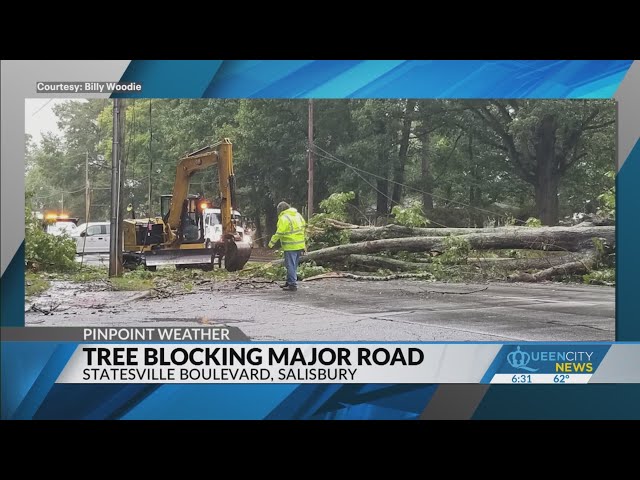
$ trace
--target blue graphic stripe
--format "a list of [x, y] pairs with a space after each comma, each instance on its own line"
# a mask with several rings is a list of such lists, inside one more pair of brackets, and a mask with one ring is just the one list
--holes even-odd
[[242, 97], [285, 98], [307, 97], [322, 98], [397, 98], [401, 97], [446, 98], [610, 98], [631, 64], [631, 60], [548, 61], [544, 60], [518, 61], [456, 61], [438, 60], [384, 61], [380, 60], [358, 61], [349, 60], [291, 61], [266, 61], [225, 61], [205, 92], [205, 97]]
[[59, 344], [56, 349], [40, 372], [37, 378], [16, 410], [12, 417], [14, 419], [29, 419], [34, 418], [36, 412], [44, 401], [58, 377], [71, 357], [76, 348], [75, 344]]
[[640, 257], [638, 253], [637, 239], [640, 234], [640, 224], [638, 217], [640, 210], [640, 190], [638, 184], [640, 177], [640, 140], [638, 140], [616, 177], [617, 199], [616, 203], [617, 211], [617, 247], [616, 310], [616, 341], [640, 341], [640, 321], [638, 321], [638, 308], [635, 302], [638, 290], [637, 275], [640, 270]]
[[14, 414], [38, 378], [43, 369], [58, 347], [57, 343], [41, 342], [2, 342], [0, 350], [0, 385], [1, 399], [0, 403], [2, 419], [10, 419]]
[[344, 385], [334, 384], [315, 385], [311, 384], [302, 384], [286, 399], [265, 418], [273, 420], [294, 419], [406, 419], [417, 419], [435, 392], [437, 385], [403, 384], [348, 384]]
[[34, 414], [33, 419], [101, 420], [110, 419], [119, 419], [162, 385], [156, 384], [149, 385], [143, 384], [54, 384], [50, 391], [40, 407]]
[[122, 97], [161, 97], [184, 98], [188, 97], [235, 98], [404, 98], [408, 97], [425, 98], [611, 98], [631, 64], [632, 60], [537, 60], [519, 61], [497, 60], [392, 60], [275, 60], [179, 61], [136, 61], [131, 62], [121, 81], [137, 81], [143, 84], [142, 94], [118, 94]]
[[24, 302], [25, 296], [24, 273], [24, 240], [8, 265], [0, 280], [0, 326], [5, 327], [17, 327], [24, 326]]
[[134, 60], [129, 65], [121, 78], [119, 82], [142, 82], [142, 91], [138, 93], [127, 92], [113, 93], [112, 98], [201, 98], [210, 82], [218, 70], [222, 62], [221, 60]]
[[217, 420], [227, 419], [248, 420], [256, 420], [263, 419], [272, 409], [286, 398], [298, 385], [292, 384], [169, 384], [163, 385], [129, 411], [121, 418], [130, 420], [151, 419], [169, 419], [192, 420], [204, 419]]
[[294, 89], [289, 98], [294, 98], [305, 92], [308, 86], [301, 91], [297, 90], [296, 83], [311, 83], [315, 85], [325, 82], [344, 69], [344, 65], [335, 65], [325, 73], [320, 73], [316, 63], [311, 61], [291, 60], [274, 60], [272, 61], [224, 61], [215, 78], [211, 79], [209, 86], [203, 96], [208, 97], [220, 97], [224, 98], [235, 97], [239, 91], [244, 92], [242, 97], [249, 98], [266, 98], [275, 96], [283, 88]]
[[304, 97], [305, 98], [309, 97], [309, 91], [319, 87], [351, 70], [363, 61], [343, 61], [341, 62], [322, 63], [320, 62], [309, 62], [277, 83], [271, 83], [264, 86], [252, 96], [266, 98], [278, 96], [282, 89], [289, 89], [291, 92], [290, 98]]
[[375, 81], [384, 79], [388, 74], [406, 62], [400, 61], [381, 61], [370, 61], [364, 62], [346, 71], [341, 75], [334, 78], [322, 85], [310, 91], [308, 96], [321, 98], [336, 97], [342, 98], [347, 97], [362, 96], [360, 95], [354, 95], [365, 85]]
[[491, 385], [471, 419], [481, 419], [510, 420], [514, 419], [533, 420], [619, 420], [640, 419], [640, 385], [636, 384], [613, 385], [599, 384], [576, 385], [570, 384], [560, 386], [531, 384], [533, 385]]
[[490, 365], [480, 381], [481, 384], [486, 384], [490, 383], [492, 379], [497, 372], [500, 367], [506, 362], [507, 356], [510, 352], [511, 348], [505, 345], [506, 346], [501, 347], [496, 356]]

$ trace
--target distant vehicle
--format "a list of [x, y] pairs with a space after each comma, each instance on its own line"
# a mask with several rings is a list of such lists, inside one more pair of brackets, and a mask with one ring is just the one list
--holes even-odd
[[[207, 208], [203, 210], [204, 222], [204, 235], [206, 243], [215, 243], [220, 241], [222, 237], [222, 225], [221, 210], [218, 208]], [[242, 215], [236, 210], [232, 210], [232, 220], [234, 221], [236, 230], [242, 241], [240, 242], [247, 243], [251, 246], [253, 245], [253, 241], [251, 235], [246, 232], [242, 225]]]
[[72, 236], [76, 243], [76, 253], [80, 254], [85, 253], [108, 253], [110, 246], [110, 222], [90, 222], [88, 225], [84, 223], [78, 226]]
[[44, 216], [43, 223], [45, 232], [49, 234], [58, 236], [65, 234], [73, 236], [77, 228], [78, 218], [72, 218], [64, 214], [51, 214], [51, 213]]

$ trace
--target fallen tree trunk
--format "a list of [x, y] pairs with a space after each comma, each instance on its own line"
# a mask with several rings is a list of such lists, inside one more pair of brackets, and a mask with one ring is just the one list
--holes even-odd
[[403, 261], [385, 257], [353, 254], [348, 256], [346, 260], [350, 265], [358, 267], [363, 267], [371, 269], [386, 269], [394, 271], [409, 271], [424, 270], [429, 267], [427, 263], [416, 263]]
[[535, 228], [523, 226], [497, 227], [495, 228], [418, 228], [406, 227], [392, 224], [382, 227], [363, 227], [355, 226], [347, 227], [343, 224], [339, 225], [332, 222], [331, 225], [339, 229], [348, 231], [350, 242], [354, 242], [368, 241], [384, 239], [414, 237], [422, 236], [427, 237], [436, 237], [485, 233], [488, 234], [501, 235], [509, 233], [546, 230], [550, 228], [579, 229], [591, 229], [596, 227], [592, 224], [584, 224], [573, 227], [539, 227]]
[[482, 268], [490, 268], [495, 267], [506, 270], [516, 270], [545, 269], [553, 266], [565, 264], [576, 260], [576, 254], [571, 255], [548, 255], [538, 258], [522, 258], [518, 259], [508, 258], [468, 258], [467, 263], [470, 265], [476, 265]]
[[579, 260], [554, 266], [532, 274], [528, 273], [521, 273], [512, 275], [508, 277], [508, 280], [514, 282], [535, 282], [547, 280], [550, 280], [554, 277], [562, 275], [578, 275], [588, 273], [592, 268], [594, 264], [594, 256], [585, 256]]
[[[588, 227], [584, 228], [564, 227], [543, 227], [541, 228], [523, 228], [511, 229], [498, 233], [473, 233], [457, 236], [468, 242], [471, 249], [477, 250], [488, 249], [529, 249], [551, 251], [563, 251], [578, 252], [593, 248], [593, 238], [601, 238], [610, 245], [615, 245], [615, 227]], [[330, 262], [343, 257], [354, 254], [368, 254], [386, 251], [392, 252], [403, 251], [413, 252], [442, 251], [446, 250], [445, 237], [411, 237], [369, 241], [340, 245], [326, 248], [311, 252], [301, 258], [302, 262], [315, 261], [319, 263]]]
[[435, 236], [462, 235], [476, 232], [479, 233], [483, 230], [494, 231], [499, 229], [450, 228], [426, 228], [408, 227], [392, 224], [381, 227], [358, 227], [354, 228], [338, 227], [344, 230], [348, 230], [349, 237], [352, 242], [369, 241], [373, 240], [422, 236]]
[[398, 279], [413, 278], [421, 278], [432, 279], [432, 275], [426, 272], [422, 273], [400, 273], [383, 276], [379, 276], [359, 275], [347, 272], [332, 272], [330, 273], [322, 274], [304, 279], [302, 282], [306, 282], [316, 280], [332, 278], [348, 278], [357, 280], [380, 281], [386, 281]]

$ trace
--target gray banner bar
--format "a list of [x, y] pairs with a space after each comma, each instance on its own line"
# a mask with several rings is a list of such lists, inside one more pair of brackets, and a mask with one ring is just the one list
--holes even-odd
[[31, 328], [17, 327], [4, 327], [0, 329], [0, 337], [2, 341], [45, 341], [98, 342], [112, 341], [116, 342], [140, 342], [144, 341], [163, 342], [198, 341], [247, 341], [251, 340], [238, 327], [224, 326], [203, 326], [201, 327], [75, 327], [35, 327]]
[[619, 170], [638, 140], [640, 133], [640, 61], [634, 60], [613, 97], [618, 101], [618, 151], [617, 166]]
[[640, 383], [640, 350], [637, 345], [621, 344], [613, 345], [594, 373], [589, 382], [590, 383]]
[[420, 416], [420, 420], [467, 420], [471, 418], [488, 389], [490, 385], [476, 384], [444, 384], [439, 386], [432, 398]]

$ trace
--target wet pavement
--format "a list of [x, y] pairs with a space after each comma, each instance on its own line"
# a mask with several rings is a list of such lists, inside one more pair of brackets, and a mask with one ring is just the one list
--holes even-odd
[[345, 279], [324, 279], [300, 283], [297, 292], [282, 291], [277, 285], [227, 281], [213, 282], [192, 293], [159, 298], [152, 292], [111, 292], [107, 283], [77, 284], [56, 281], [48, 292], [25, 305], [25, 310], [35, 305], [25, 316], [27, 326], [189, 326], [208, 324], [222, 324], [237, 327], [252, 340], [333, 341], [614, 341], [615, 288], [554, 283], [540, 284], [457, 284], [433, 283], [416, 280], [364, 281]]

